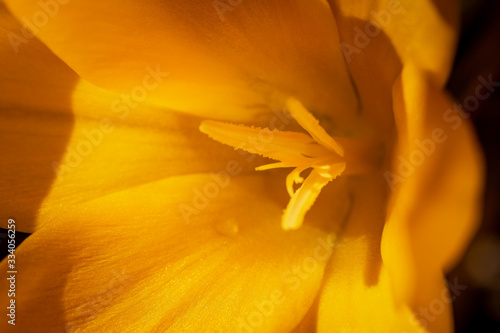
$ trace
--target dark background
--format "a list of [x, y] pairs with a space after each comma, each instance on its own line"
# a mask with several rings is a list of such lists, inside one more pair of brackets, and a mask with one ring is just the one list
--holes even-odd
[[[467, 289], [460, 294], [453, 303], [457, 333], [500, 332], [500, 167], [500, 88], [487, 99], [482, 101], [478, 109], [471, 115], [486, 157], [487, 169], [487, 182], [484, 200], [483, 224], [463, 259], [459, 264], [448, 276], [449, 281], [454, 281], [457, 277], [459, 285], [466, 285]], [[457, 101], [463, 101], [466, 96], [473, 95], [478, 82], [477, 77], [481, 75], [486, 78], [492, 73], [493, 81], [500, 82], [500, 0], [462, 0], [462, 29], [460, 42], [453, 70], [447, 88]], [[0, 259], [7, 254], [6, 231], [0, 228]], [[16, 246], [29, 235], [16, 232]]]
[[[500, 87], [489, 98], [481, 102], [480, 106], [471, 116], [483, 147], [487, 166], [487, 182], [484, 200], [483, 221], [481, 228], [463, 259], [456, 269], [447, 276], [452, 280], [456, 277], [461, 285], [467, 285], [467, 289], [453, 302], [457, 333], [482, 332], [500, 332], [500, 173], [500, 128]], [[500, 82], [500, 0], [469, 0], [462, 2], [462, 34], [453, 71], [448, 84], [448, 90], [458, 101], [462, 101], [466, 96], [473, 95], [478, 82], [477, 77], [481, 75], [486, 78], [492, 73], [493, 81]]]

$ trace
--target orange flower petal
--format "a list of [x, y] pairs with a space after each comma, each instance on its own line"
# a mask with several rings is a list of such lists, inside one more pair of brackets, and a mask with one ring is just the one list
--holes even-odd
[[[321, 283], [324, 269], [330, 255], [332, 237], [307, 225], [291, 233], [280, 229], [281, 206], [267, 197], [268, 190], [263, 177], [246, 177], [230, 178], [215, 191], [215, 181], [206, 174], [171, 178], [130, 189], [83, 204], [59, 221], [42, 228], [26, 240], [15, 252], [18, 267], [16, 301], [18, 308], [15, 330], [35, 332], [81, 328], [83, 332], [108, 332], [113, 329], [122, 332], [153, 331], [171, 332], [190, 331], [212, 331], [235, 332], [244, 325], [261, 332], [289, 331], [297, 325], [313, 303]], [[185, 219], [181, 207], [188, 211], [199, 210]], [[7, 279], [0, 281], [1, 288], [8, 290]], [[7, 261], [3, 261], [0, 267], [5, 273]], [[4, 331], [8, 325], [4, 319], [1, 324]]]
[[15, 36], [24, 36], [22, 26], [2, 7], [0, 24], [2, 29], [0, 55], [2, 62], [2, 79], [0, 121], [0, 168], [9, 177], [0, 177], [0, 189], [2, 197], [0, 204], [0, 225], [5, 227], [9, 218], [15, 218], [17, 230], [31, 233], [47, 222], [63, 216], [77, 204], [117, 191], [174, 175], [204, 172], [220, 172], [232, 167], [234, 161], [239, 163], [242, 172], [254, 169], [260, 159], [247, 155], [236, 154], [229, 148], [217, 144], [198, 131], [199, 118], [176, 114], [168, 110], [142, 102], [132, 104], [120, 94], [100, 89], [80, 78], [37, 39], [33, 37], [20, 44], [17, 54], [11, 43]]
[[[191, 0], [180, 3], [172, 1], [129, 1], [109, 0], [94, 2], [72, 1], [52, 7], [53, 15], [47, 14], [48, 9], [41, 8], [38, 0], [7, 0], [8, 6], [17, 17], [28, 22], [47, 45], [85, 79], [103, 88], [129, 93], [138, 85], [148, 85], [147, 98], [154, 103], [206, 117], [236, 121], [253, 120], [273, 108], [283, 108], [285, 98], [293, 94], [316, 112], [336, 116], [338, 122], [345, 122], [355, 116], [357, 101], [338, 44], [336, 23], [326, 2], [319, 0], [232, 1]], [[154, 78], [162, 82], [156, 86]], [[48, 23], [41, 22], [45, 16]]]
[[[74, 113], [73, 132], [68, 140], [62, 158], [49, 160], [45, 162], [55, 177], [54, 181], [38, 212], [36, 227], [55, 219], [61, 219], [77, 205], [95, 198], [164, 178], [180, 175], [202, 173], [236, 172], [241, 173], [252, 171], [261, 160], [248, 154], [236, 154], [231, 148], [220, 145], [198, 131], [199, 119], [142, 103], [115, 113], [110, 107], [114, 102], [121, 99], [120, 95], [95, 87], [82, 79], [74, 90], [71, 109]], [[17, 125], [31, 123], [24, 117], [14, 119]], [[47, 126], [57, 131], [59, 124], [48, 121]], [[33, 116], [32, 123], [36, 124], [40, 120]], [[28, 155], [20, 160], [28, 164]], [[31, 186], [37, 186], [38, 182], [34, 180]]]
[[[458, 31], [458, 6], [456, 1], [446, 0], [424, 0], [420, 1], [406, 0], [397, 1], [393, 0], [367, 1], [360, 1], [354, 2], [329, 0], [336, 16], [342, 37], [342, 42], [357, 48], [361, 52], [349, 48], [344, 43], [346, 54], [353, 53], [347, 58], [350, 64], [359, 66], [365, 60], [371, 57], [380, 60], [387, 56], [384, 49], [389, 46], [388, 40], [403, 64], [410, 62], [430, 72], [439, 85], [443, 85], [447, 78], [453, 62]], [[385, 65], [395, 65], [386, 62]], [[387, 67], [379, 65], [380, 69]]]
[[422, 299], [428, 299], [430, 295], [434, 270], [448, 270], [463, 253], [478, 226], [484, 174], [482, 159], [479, 145], [467, 121], [458, 113], [454, 111], [453, 103], [436, 85], [430, 77], [417, 68], [408, 64], [404, 69], [400, 78], [394, 85], [394, 107], [399, 137], [390, 172], [385, 174], [389, 184], [394, 190], [391, 201], [387, 224], [382, 242], [382, 254], [392, 281], [397, 300], [410, 299], [422, 304]]
[[[392, 280], [380, 255], [380, 240], [385, 221], [385, 206], [388, 188], [378, 173], [368, 176], [352, 179], [350, 193], [354, 199], [349, 218], [339, 236], [339, 242], [334, 251], [326, 271], [323, 287], [320, 293], [317, 324], [319, 333], [336, 332], [451, 332], [451, 315], [450, 306], [446, 295], [447, 289], [443, 283], [443, 276], [439, 271], [427, 272], [432, 274], [432, 286], [427, 285], [426, 295], [430, 296], [422, 305], [429, 309], [429, 304], [435, 299], [439, 300], [441, 306], [439, 315], [433, 315], [432, 321], [426, 319], [412, 302], [397, 303], [393, 296], [391, 286]], [[443, 294], [446, 301], [441, 301]]]
[[359, 94], [363, 112], [367, 121], [371, 126], [379, 129], [379, 133], [391, 133], [393, 128], [392, 115], [392, 100], [391, 91], [393, 82], [399, 74], [404, 64], [411, 62], [432, 74], [435, 81], [442, 87], [447, 79], [454, 58], [458, 27], [458, 7], [456, 1], [448, 0], [407, 0], [347, 1], [329, 0], [338, 24], [341, 45], [355, 86]]

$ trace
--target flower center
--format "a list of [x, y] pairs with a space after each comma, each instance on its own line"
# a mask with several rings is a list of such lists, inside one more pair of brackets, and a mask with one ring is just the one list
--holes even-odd
[[[203, 121], [200, 126], [200, 131], [217, 141], [245, 151], [279, 161], [279, 162], [259, 166], [255, 169], [260, 171], [278, 168], [294, 168], [286, 178], [286, 188], [291, 198], [283, 214], [281, 223], [283, 230], [292, 230], [297, 229], [302, 225], [305, 215], [310, 209], [324, 186], [344, 173], [356, 173], [363, 172], [366, 168], [366, 160], [363, 156], [370, 155], [371, 146], [357, 140], [342, 138], [333, 138], [319, 125], [319, 121], [295, 98], [289, 98], [286, 103], [287, 110], [308, 133], [272, 130], [267, 128], [252, 127], [208, 120]], [[305, 170], [312, 169], [309, 175], [304, 179], [301, 175]], [[294, 190], [294, 184], [301, 184], [298, 190]], [[348, 148], [345, 153], [344, 148]]]

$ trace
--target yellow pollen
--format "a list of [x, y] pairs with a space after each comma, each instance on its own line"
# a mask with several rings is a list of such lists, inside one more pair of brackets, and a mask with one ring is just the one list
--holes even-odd
[[[318, 121], [296, 98], [288, 98], [286, 105], [288, 111], [295, 119], [309, 134], [295, 132], [272, 130], [265, 128], [252, 127], [208, 120], [201, 122], [200, 131], [217, 141], [248, 152], [261, 155], [280, 162], [259, 166], [255, 169], [260, 171], [278, 168], [294, 168], [286, 178], [286, 188], [291, 198], [282, 216], [281, 226], [285, 230], [291, 230], [298, 229], [302, 224], [306, 213], [310, 210], [323, 187], [343, 173], [346, 167], [343, 147], [320, 126]], [[309, 168], [313, 169], [305, 179], [300, 175]], [[294, 185], [302, 184], [295, 192]]]

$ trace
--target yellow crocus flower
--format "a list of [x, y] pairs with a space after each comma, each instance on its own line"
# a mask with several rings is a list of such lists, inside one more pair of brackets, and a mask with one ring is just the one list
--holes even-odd
[[2, 305], [10, 307], [0, 325], [3, 332], [452, 332], [451, 302], [461, 294], [461, 281], [444, 281], [444, 273], [459, 259], [478, 225], [483, 177], [482, 157], [473, 132], [443, 88], [452, 63], [456, 39], [457, 11], [452, 1], [410, 0], [215, 0], [158, 1], [6, 0], [1, 7], [1, 106], [2, 178], [1, 227], [34, 233], [16, 249], [14, 263], [4, 258], [0, 270], [11, 274], [0, 282]]

